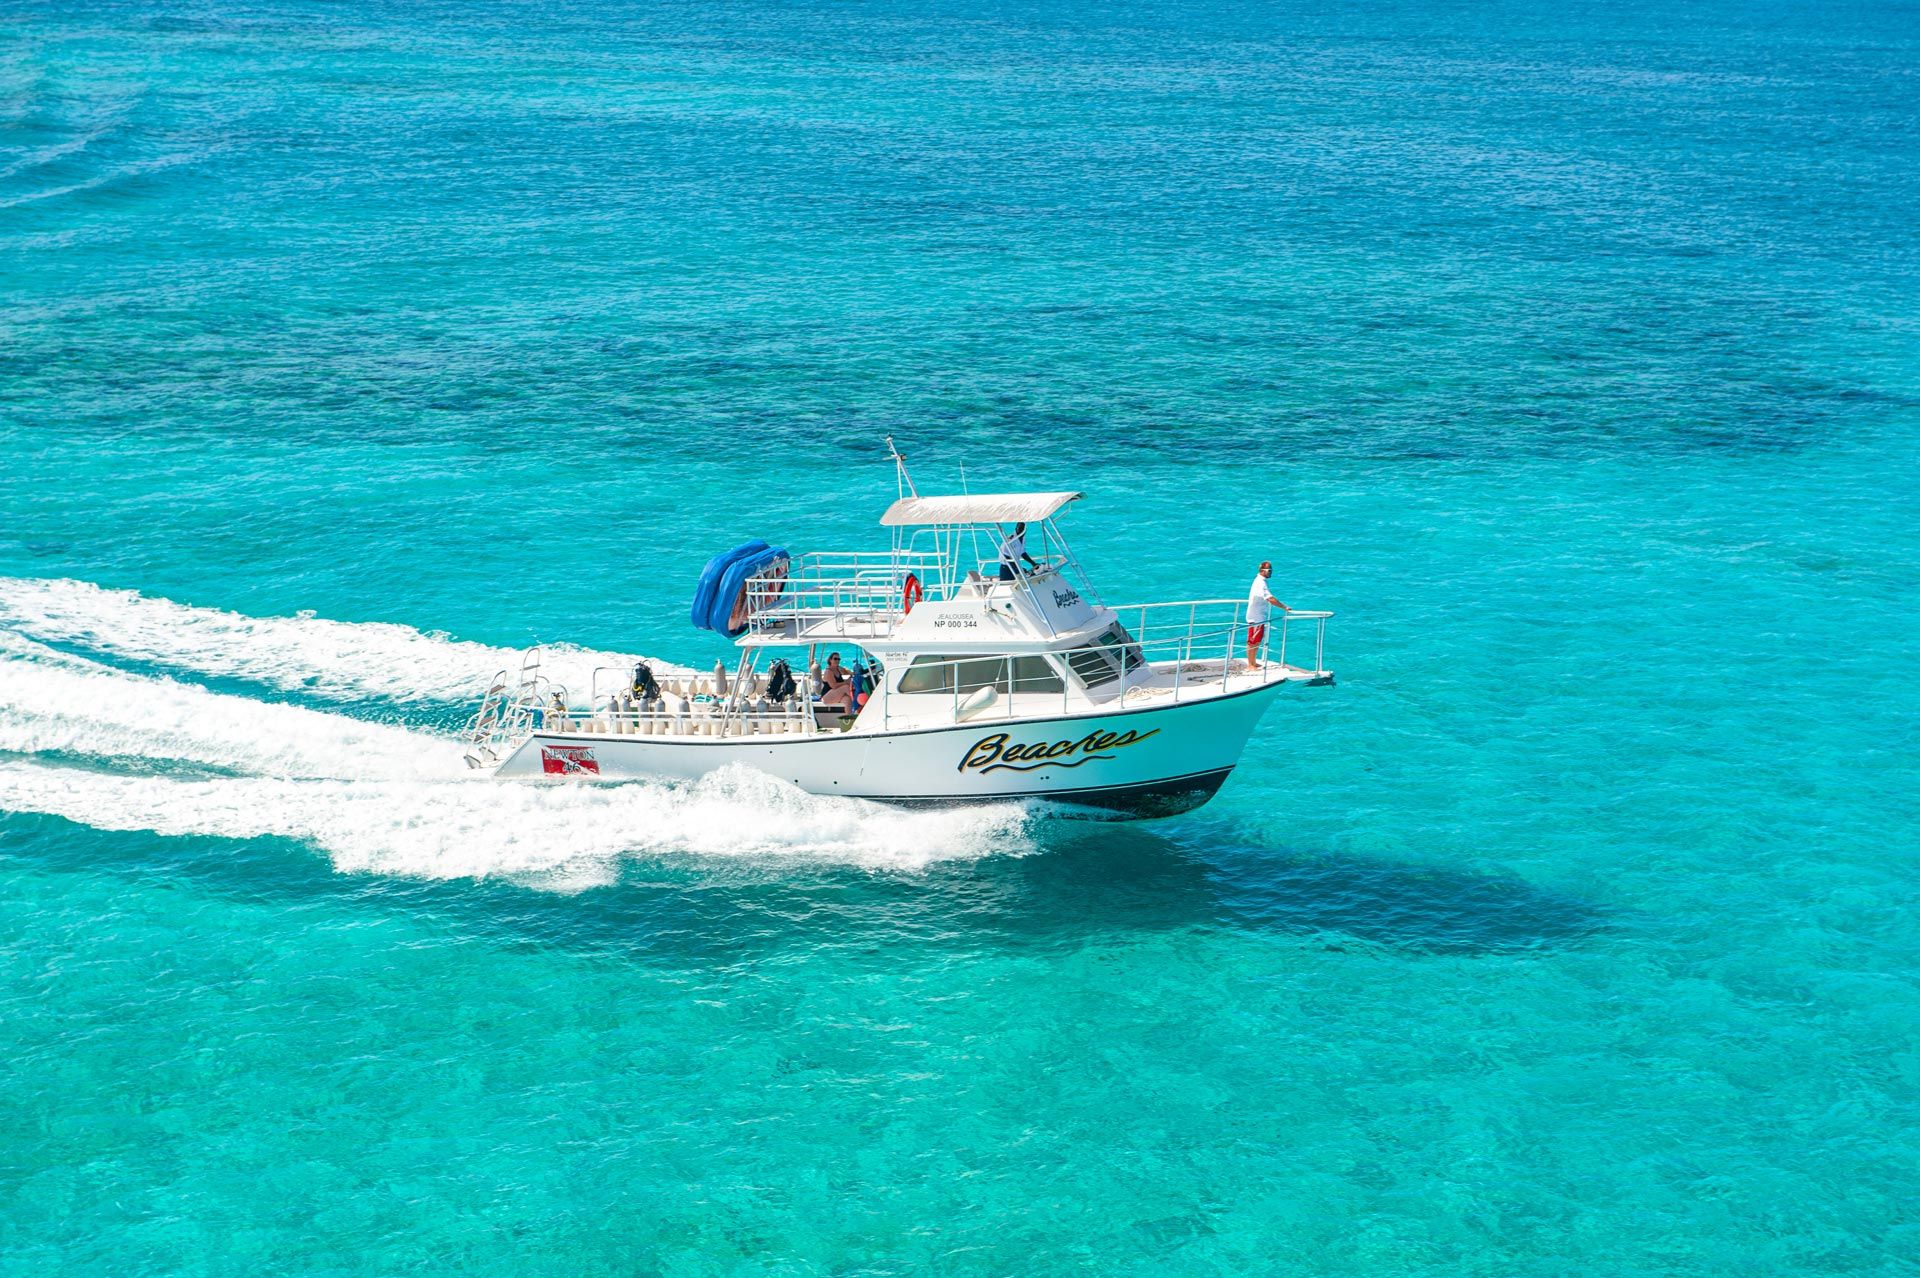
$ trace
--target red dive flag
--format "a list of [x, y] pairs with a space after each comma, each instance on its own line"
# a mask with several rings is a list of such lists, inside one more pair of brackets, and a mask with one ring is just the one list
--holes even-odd
[[579, 772], [599, 774], [600, 768], [593, 755], [591, 747], [571, 746], [546, 746], [542, 745], [542, 771], [547, 774], [566, 774]]

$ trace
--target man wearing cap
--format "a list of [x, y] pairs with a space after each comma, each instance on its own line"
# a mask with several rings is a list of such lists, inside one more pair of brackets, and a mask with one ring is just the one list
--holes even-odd
[[1261, 668], [1255, 657], [1265, 639], [1271, 606], [1277, 605], [1283, 612], [1290, 612], [1289, 607], [1277, 599], [1271, 591], [1268, 582], [1272, 569], [1271, 561], [1263, 561], [1252, 583], [1247, 608], [1247, 669], [1254, 670]]

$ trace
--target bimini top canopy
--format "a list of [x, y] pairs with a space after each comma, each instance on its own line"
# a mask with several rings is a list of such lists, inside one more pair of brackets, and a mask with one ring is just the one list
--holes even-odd
[[880, 522], [882, 526], [947, 525], [959, 524], [1031, 522], [1046, 519], [1070, 502], [1084, 496], [1077, 492], [1042, 492], [919, 497], [901, 498], [887, 508]]

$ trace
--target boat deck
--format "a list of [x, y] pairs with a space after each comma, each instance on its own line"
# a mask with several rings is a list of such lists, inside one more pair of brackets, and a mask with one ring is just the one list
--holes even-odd
[[1161, 662], [1139, 671], [1107, 695], [1092, 698], [1079, 688], [1068, 692], [1012, 692], [968, 714], [961, 699], [950, 695], [896, 695], [878, 699], [856, 715], [804, 704], [798, 698], [776, 703], [765, 698], [763, 680], [752, 680], [744, 696], [717, 693], [708, 679], [669, 680], [660, 703], [645, 708], [544, 710], [535, 718], [534, 730], [554, 733], [683, 737], [689, 738], [804, 735], [845, 732], [871, 735], [963, 724], [987, 724], [1097, 716], [1208, 701], [1279, 683], [1331, 684], [1332, 673], [1272, 662], [1250, 670], [1243, 661]]

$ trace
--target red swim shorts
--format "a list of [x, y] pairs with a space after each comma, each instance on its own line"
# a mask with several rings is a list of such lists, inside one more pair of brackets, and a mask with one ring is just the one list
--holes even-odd
[[1266, 636], [1267, 628], [1266, 622], [1248, 625], [1248, 646], [1257, 646], [1263, 643]]

